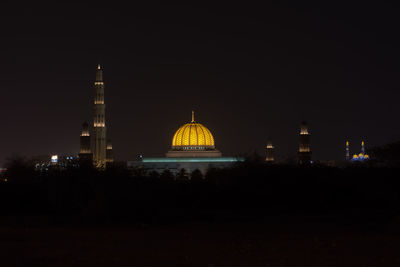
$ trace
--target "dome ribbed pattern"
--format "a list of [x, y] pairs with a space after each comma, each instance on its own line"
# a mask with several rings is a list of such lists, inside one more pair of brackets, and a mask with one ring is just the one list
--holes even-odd
[[192, 122], [184, 125], [177, 130], [173, 137], [172, 144], [172, 149], [215, 149], [214, 139], [210, 131], [206, 127], [199, 123]]

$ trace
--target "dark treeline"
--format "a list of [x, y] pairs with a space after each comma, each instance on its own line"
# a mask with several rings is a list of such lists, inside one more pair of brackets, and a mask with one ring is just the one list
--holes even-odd
[[400, 200], [400, 189], [399, 168], [376, 168], [361, 165], [342, 168], [315, 167], [302, 167], [270, 165], [255, 161], [247, 161], [228, 169], [210, 169], [204, 177], [199, 171], [192, 172], [190, 181], [184, 170], [174, 177], [170, 172], [146, 174], [140, 169], [134, 171], [119, 167], [109, 168], [105, 171], [100, 171], [90, 168], [73, 168], [64, 170], [50, 169], [43, 173], [37, 173], [29, 163], [21, 160], [10, 162], [6, 175], [9, 182], [0, 182], [0, 218], [6, 218], [22, 216], [40, 216], [66, 222], [68, 218], [74, 218], [78, 221], [117, 222], [143, 222], [148, 223], [181, 221], [254, 220], [264, 219], [276, 216], [328, 216], [364, 221], [368, 219], [390, 220], [399, 214]]

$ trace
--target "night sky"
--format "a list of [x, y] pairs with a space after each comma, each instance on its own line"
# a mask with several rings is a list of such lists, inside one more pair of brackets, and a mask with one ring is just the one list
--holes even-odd
[[365, 139], [368, 147], [400, 140], [399, 73], [400, 69], [399, 6], [377, 0], [375, 5], [337, 5], [324, 3], [314, 4], [268, 4], [257, 6], [244, 1], [240, 4], [209, 5], [203, 2], [190, 3], [162, 4], [154, 1], [148, 4], [124, 6], [111, 1], [107, 5], [71, 4], [57, 4], [42, 6], [1, 6], [0, 73], [0, 113], [1, 118], [0, 145], [0, 165], [11, 155], [75, 154], [79, 153], [79, 137], [83, 121], [92, 121], [95, 70], [98, 63], [103, 66], [106, 89], [106, 104], [108, 135], [113, 140], [114, 152], [117, 160], [134, 160], [139, 153], [145, 156], [163, 156], [169, 148], [173, 134], [182, 125], [190, 121], [192, 108], [196, 113], [196, 120], [210, 129], [214, 136], [217, 148], [226, 156], [257, 151], [263, 155], [268, 136], [272, 139], [278, 156], [283, 158], [296, 155], [299, 125], [303, 119], [310, 124], [313, 159], [342, 159], [344, 155], [344, 141], [350, 140], [352, 153], [358, 153], [361, 140]]

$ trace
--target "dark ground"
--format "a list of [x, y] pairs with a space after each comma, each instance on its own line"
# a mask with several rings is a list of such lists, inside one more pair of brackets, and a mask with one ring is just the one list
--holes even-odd
[[303, 266], [311, 267], [350, 266], [400, 266], [400, 169], [396, 167], [379, 168], [368, 165], [353, 165], [346, 168], [271, 166], [250, 161], [229, 169], [210, 169], [204, 177], [192, 175], [190, 181], [184, 174], [174, 177], [167, 173], [145, 176], [137, 170], [132, 173], [124, 169], [107, 169], [106, 173], [88, 169], [51, 170], [44, 173], [38, 173], [22, 164], [16, 164], [7, 170], [8, 182], [0, 183], [0, 267], [41, 266], [218, 266]]
[[315, 222], [315, 219], [296, 219], [296, 223], [290, 223], [290, 218], [282, 222], [276, 219], [268, 222], [246, 223], [201, 223], [162, 225], [84, 226], [56, 226], [44, 227], [36, 226], [0, 227], [0, 250], [1, 266], [171, 266], [319, 266], [400, 266], [400, 219], [384, 225], [379, 225], [360, 226], [356, 224], [334, 223]]

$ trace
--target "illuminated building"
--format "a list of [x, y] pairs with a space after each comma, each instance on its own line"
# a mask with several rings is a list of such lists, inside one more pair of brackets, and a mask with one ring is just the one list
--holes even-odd
[[42, 172], [46, 172], [50, 170], [55, 168], [61, 170], [78, 167], [78, 160], [76, 156], [70, 155], [58, 155], [54, 154], [56, 155], [49, 155], [35, 156], [30, 159], [30, 161], [36, 170]]
[[173, 136], [171, 148], [167, 153], [165, 158], [153, 158], [141, 157], [141, 160], [137, 162], [128, 162], [128, 167], [142, 167], [148, 171], [155, 171], [160, 173], [167, 169], [176, 175], [181, 169], [185, 169], [189, 174], [196, 169], [200, 170], [204, 175], [209, 168], [221, 168], [228, 167], [239, 161], [243, 161], [243, 158], [229, 157], [222, 157], [221, 152], [216, 149], [213, 135], [204, 125], [195, 121], [194, 116], [194, 112], [192, 112], [192, 118], [191, 122], [185, 124], [178, 129]]
[[361, 154], [360, 152], [357, 156], [357, 154], [354, 154], [351, 160], [351, 161], [356, 162], [360, 162], [365, 161], [370, 159], [369, 155], [365, 153], [365, 145], [364, 141], [362, 141], [361, 146]]
[[107, 140], [106, 153], [106, 160], [107, 164], [114, 162], [113, 152], [112, 147], [112, 143], [110, 139]]
[[266, 162], [273, 162], [275, 161], [274, 154], [274, 147], [271, 141], [272, 140], [268, 140], [266, 148]]
[[53, 165], [57, 165], [58, 161], [58, 155], [52, 155], [51, 158], [51, 164]]
[[86, 122], [84, 122], [82, 126], [82, 131], [80, 137], [80, 148], [79, 159], [81, 163], [86, 162], [92, 162], [93, 158], [93, 155], [91, 151], [91, 142], [89, 128], [89, 124]]
[[171, 149], [166, 155], [166, 157], [221, 157], [221, 152], [215, 149], [214, 139], [211, 133], [208, 128], [203, 125], [199, 123], [195, 122], [194, 116], [194, 112], [192, 110], [192, 119], [190, 123], [185, 124], [179, 128], [173, 136]]
[[299, 147], [298, 154], [299, 164], [307, 164], [311, 163], [311, 156], [312, 154], [310, 146], [310, 135], [308, 127], [306, 123], [307, 122], [302, 122], [299, 135]]
[[350, 160], [350, 154], [349, 141], [346, 141], [346, 145], [345, 158], [346, 160]]
[[94, 142], [93, 147], [93, 157], [94, 165], [98, 168], [104, 168], [106, 164], [106, 134], [105, 113], [104, 90], [103, 73], [100, 65], [98, 65], [96, 73], [96, 78], [94, 84], [95, 92], [94, 105], [93, 138]]

